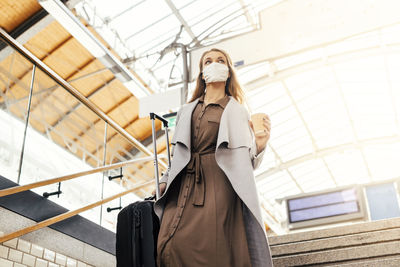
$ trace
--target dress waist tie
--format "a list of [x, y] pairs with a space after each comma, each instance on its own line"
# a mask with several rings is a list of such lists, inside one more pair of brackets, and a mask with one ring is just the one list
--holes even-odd
[[203, 206], [204, 204], [205, 192], [205, 184], [203, 170], [201, 166], [201, 156], [204, 155], [208, 154], [215, 153], [215, 146], [200, 152], [192, 152], [192, 154], [191, 161], [188, 163], [186, 171], [187, 173], [194, 174], [195, 178], [194, 189], [194, 194], [193, 205], [198, 206]]

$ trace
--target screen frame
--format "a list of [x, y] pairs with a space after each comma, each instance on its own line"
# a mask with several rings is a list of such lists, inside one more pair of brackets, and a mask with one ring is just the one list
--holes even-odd
[[[351, 185], [353, 186], [340, 187], [332, 189], [309, 193], [305, 193], [293, 196], [288, 197], [284, 199], [286, 206], [286, 211], [288, 227], [290, 230], [322, 225], [327, 224], [332, 224], [340, 222], [354, 220], [363, 219], [367, 219], [366, 204], [365, 195], [364, 191], [362, 187], [358, 185]], [[331, 193], [344, 191], [351, 189], [355, 189], [356, 195], [356, 201], [360, 211], [351, 213], [336, 215], [312, 219], [305, 220], [303, 221], [291, 222], [290, 219], [289, 201], [301, 198], [309, 197], [327, 194]]]

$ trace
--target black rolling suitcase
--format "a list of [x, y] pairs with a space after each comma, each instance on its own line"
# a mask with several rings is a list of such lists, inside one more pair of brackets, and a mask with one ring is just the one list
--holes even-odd
[[158, 174], [158, 163], [156, 145], [155, 119], [161, 120], [164, 124], [166, 136], [168, 160], [168, 168], [170, 168], [170, 157], [168, 133], [168, 122], [163, 118], [153, 113], [150, 113], [150, 118], [152, 121], [152, 134], [154, 146], [154, 160], [156, 187], [156, 195], [145, 199], [144, 201], [139, 201], [130, 204], [124, 208], [119, 212], [117, 220], [116, 243], [116, 255], [117, 267], [156, 267], [157, 238], [160, 226], [158, 218], [153, 209], [154, 203], [154, 198], [160, 198]]

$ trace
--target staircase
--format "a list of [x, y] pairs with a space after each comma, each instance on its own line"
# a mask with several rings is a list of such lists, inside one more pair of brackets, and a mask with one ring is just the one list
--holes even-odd
[[280, 236], [269, 237], [269, 241], [275, 267], [290, 266], [343, 266], [348, 267], [363, 266], [377, 266], [381, 267], [392, 266], [400, 266], [400, 218], [396, 218], [364, 223], [360, 223], [327, 229], [296, 233]]

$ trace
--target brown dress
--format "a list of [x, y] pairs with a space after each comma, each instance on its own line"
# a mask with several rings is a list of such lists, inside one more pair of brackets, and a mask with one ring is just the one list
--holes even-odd
[[169, 190], [159, 233], [157, 247], [157, 263], [159, 267], [226, 267], [246, 267], [251, 266], [242, 213], [242, 206], [241, 199], [237, 196], [225, 174], [216, 163], [215, 154], [220, 118], [225, 107], [229, 100], [228, 95], [214, 103], [210, 103], [205, 107], [203, 94], [194, 110], [191, 122], [191, 158], [189, 163], [175, 179]]

